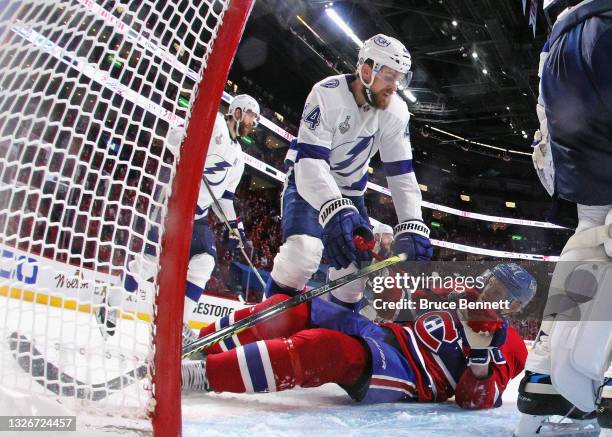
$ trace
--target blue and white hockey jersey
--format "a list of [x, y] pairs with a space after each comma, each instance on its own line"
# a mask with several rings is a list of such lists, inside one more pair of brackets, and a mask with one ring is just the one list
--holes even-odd
[[[244, 162], [242, 158], [242, 151], [239, 143], [231, 138], [227, 124], [222, 114], [217, 113], [213, 131], [207, 154], [202, 178], [207, 181], [215, 197], [219, 202], [228, 220], [236, 220], [236, 215], [233, 203], [234, 194], [244, 171]], [[216, 208], [208, 190], [205, 185], [201, 182], [195, 214], [195, 220], [205, 217], [210, 207]]]
[[409, 114], [407, 106], [397, 95], [393, 95], [387, 110], [377, 110], [368, 105], [358, 106], [349, 87], [350, 81], [359, 79], [352, 75], [330, 76], [315, 85], [307, 99], [301, 121], [297, 142], [287, 155], [286, 164], [293, 165], [296, 186], [299, 194], [317, 211], [327, 201], [344, 196], [359, 196], [364, 193], [368, 179], [368, 168], [371, 157], [379, 151], [383, 167], [393, 199], [399, 222], [414, 219], [421, 220], [421, 195], [413, 169], [409, 127]]

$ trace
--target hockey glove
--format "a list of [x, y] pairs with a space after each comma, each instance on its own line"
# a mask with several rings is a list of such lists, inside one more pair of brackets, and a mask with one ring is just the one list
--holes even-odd
[[233, 256], [239, 248], [240, 241], [246, 242], [246, 237], [243, 224], [239, 219], [228, 221], [232, 230], [231, 234], [227, 228], [227, 226], [224, 230], [223, 237], [223, 245]]
[[422, 221], [416, 220], [411, 220], [398, 224], [394, 229], [394, 254], [406, 253], [408, 260], [426, 261], [430, 260], [433, 255], [433, 249], [429, 239], [429, 229]]
[[352, 263], [356, 263], [365, 255], [359, 254], [353, 242], [353, 236], [356, 235], [362, 236], [367, 241], [374, 239], [370, 226], [360, 214], [357, 209], [349, 199], [342, 198], [328, 201], [321, 208], [319, 215], [319, 222], [323, 228], [323, 232], [322, 239], [324, 247], [324, 253], [329, 259], [333, 267], [337, 269], [348, 267]]
[[[473, 308], [458, 311], [470, 349], [468, 364], [484, 365], [489, 364], [492, 358], [494, 363], [501, 364], [505, 363], [505, 358], [500, 348], [505, 342], [507, 334], [508, 325], [508, 321], [501, 318], [494, 310]], [[456, 299], [450, 298], [454, 300], [464, 299], [469, 302], [476, 302], [478, 298], [478, 293], [474, 291], [467, 291], [467, 292], [454, 295]]]

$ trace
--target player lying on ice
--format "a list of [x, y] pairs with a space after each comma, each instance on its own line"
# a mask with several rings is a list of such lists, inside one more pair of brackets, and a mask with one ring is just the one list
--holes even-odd
[[[317, 298], [246, 330], [208, 348], [204, 361], [184, 361], [182, 367], [183, 390], [247, 393], [257, 393], [287, 390], [296, 386], [316, 387], [326, 383], [337, 383], [355, 400], [361, 402], [395, 402], [399, 401], [442, 402], [453, 396], [462, 408], [488, 408], [501, 406], [501, 395], [510, 379], [522, 372], [527, 354], [526, 347], [518, 334], [502, 316], [490, 310], [471, 310], [468, 314], [454, 311], [430, 311], [420, 314], [411, 322], [377, 324], [345, 307], [321, 298]], [[483, 289], [469, 289], [462, 293], [451, 290], [416, 291], [412, 298], [426, 299], [430, 297], [450, 299], [464, 298], [472, 301], [495, 302], [507, 300], [511, 313], [524, 307], [535, 294], [535, 279], [517, 264], [501, 264], [484, 274]], [[201, 330], [200, 336], [204, 336], [286, 299], [286, 295], [276, 294], [266, 301], [223, 318]]]

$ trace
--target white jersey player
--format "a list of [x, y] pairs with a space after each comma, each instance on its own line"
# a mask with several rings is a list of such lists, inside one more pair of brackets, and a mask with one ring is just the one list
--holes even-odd
[[[408, 106], [396, 94], [398, 88], [407, 87], [410, 74], [411, 58], [404, 45], [396, 39], [377, 34], [365, 42], [359, 53], [356, 75], [331, 76], [315, 84], [306, 101], [297, 138], [287, 155], [288, 176], [282, 203], [282, 229], [284, 242], [275, 258], [271, 278], [266, 291], [268, 296], [279, 293], [292, 294], [302, 290], [308, 280], [317, 269], [324, 252], [332, 266], [329, 272], [331, 280], [357, 269], [358, 261], [369, 259], [369, 255], [356, 250], [352, 240], [357, 233], [369, 240], [373, 238], [363, 198], [368, 178], [368, 166], [372, 156], [379, 151], [393, 200], [399, 224], [395, 228], [395, 251], [407, 253], [410, 259], [429, 259], [432, 254], [428, 228], [422, 221], [420, 191], [413, 171]], [[362, 284], [358, 282], [339, 290], [335, 290], [332, 297], [350, 305], [360, 301], [363, 290]]]
[[[576, 6], [558, 15], [542, 55], [539, 116], [542, 124], [534, 153], [534, 162], [541, 179], [557, 206], [554, 219], [567, 222], [567, 215], [559, 205], [571, 204], [577, 221], [576, 232], [567, 242], [554, 271], [540, 331], [526, 362], [526, 374], [520, 385], [517, 406], [523, 414], [516, 433], [520, 437], [531, 435], [599, 435], [594, 418], [604, 427], [612, 427], [612, 322], [610, 309], [612, 305], [612, 138], [612, 4], [609, 0], [572, 1], [568, 0], [546, 0], [544, 6], [547, 13], [558, 7], [562, 10], [572, 3]], [[551, 424], [548, 416], [565, 416], [573, 421]]]
[[[187, 324], [213, 271], [217, 257], [214, 235], [208, 224], [208, 213], [211, 208], [221, 219], [227, 219], [232, 229], [245, 241], [244, 228], [236, 214], [233, 201], [235, 192], [244, 171], [241, 147], [236, 138], [248, 135], [257, 126], [260, 110], [257, 101], [250, 96], [242, 94], [235, 97], [230, 104], [227, 115], [217, 114], [207, 154], [195, 212], [185, 294], [186, 295], [183, 320]], [[148, 280], [156, 274], [158, 266], [155, 250], [152, 244], [147, 244], [143, 256], [129, 262], [127, 273], [124, 278], [124, 287], [129, 293], [138, 290], [138, 282]], [[116, 311], [106, 311], [106, 307], [102, 306], [98, 317], [108, 333], [112, 335], [116, 318]], [[224, 235], [224, 247], [232, 251], [236, 249], [239, 243], [238, 235], [230, 233], [226, 228]], [[121, 293], [113, 293], [108, 296], [108, 306], [112, 308], [120, 304]], [[154, 242], [158, 242], [157, 228], [153, 227], [147, 238]], [[182, 138], [185, 132], [172, 132], [171, 135]], [[216, 199], [216, 204], [211, 196], [209, 187]], [[223, 211], [218, 211], [217, 202]], [[189, 330], [184, 330], [184, 334], [189, 334]]]

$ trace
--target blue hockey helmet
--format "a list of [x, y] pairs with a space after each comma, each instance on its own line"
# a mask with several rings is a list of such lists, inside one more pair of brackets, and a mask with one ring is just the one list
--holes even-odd
[[489, 273], [500, 281], [508, 290], [511, 300], [520, 304], [519, 310], [523, 308], [532, 300], [536, 293], [537, 287], [537, 283], [535, 279], [526, 269], [515, 263], [504, 263], [496, 265]]

